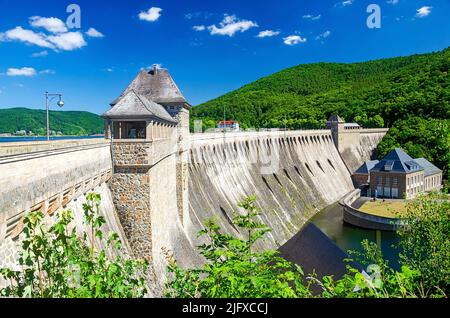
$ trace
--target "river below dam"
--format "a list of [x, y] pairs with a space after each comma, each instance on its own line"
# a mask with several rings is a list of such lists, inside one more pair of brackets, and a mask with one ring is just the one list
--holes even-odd
[[335, 203], [316, 214], [310, 221], [318, 227], [323, 232], [338, 246], [344, 251], [353, 250], [362, 251], [361, 242], [362, 240], [367, 239], [370, 241], [377, 242], [381, 248], [384, 257], [389, 261], [389, 265], [395, 269], [399, 269], [398, 258], [398, 250], [392, 246], [398, 244], [398, 237], [395, 232], [369, 230], [350, 225], [343, 221], [343, 207], [337, 203]]

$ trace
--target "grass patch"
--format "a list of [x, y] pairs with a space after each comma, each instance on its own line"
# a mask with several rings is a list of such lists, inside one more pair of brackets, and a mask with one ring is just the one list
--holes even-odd
[[406, 205], [404, 201], [387, 201], [383, 202], [382, 200], [378, 200], [374, 202], [372, 201], [365, 202], [359, 209], [361, 211], [370, 214], [385, 217], [392, 218], [396, 218], [400, 215], [406, 213]]

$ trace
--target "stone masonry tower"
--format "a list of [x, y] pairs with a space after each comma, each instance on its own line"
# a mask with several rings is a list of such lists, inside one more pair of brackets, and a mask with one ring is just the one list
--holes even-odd
[[343, 132], [344, 131], [344, 127], [345, 121], [336, 114], [332, 116], [327, 120], [327, 128], [332, 130], [331, 131], [333, 140], [337, 149], [339, 150], [339, 134]]
[[190, 140], [189, 135], [189, 110], [191, 106], [187, 101], [172, 78], [167, 69], [160, 68], [155, 65], [149, 70], [142, 70], [122, 94], [112, 105], [130, 90], [134, 90], [157, 104], [162, 105], [165, 109], [177, 122], [176, 130], [177, 150], [177, 165], [176, 169], [177, 179], [177, 203], [179, 215], [182, 223], [188, 213], [188, 164], [189, 144]]
[[361, 128], [358, 124], [354, 123], [347, 123], [340, 117], [337, 114], [330, 117], [327, 121], [327, 128], [331, 130], [332, 137], [336, 147], [341, 154], [354, 146], [359, 144], [360, 140], [360, 132]]
[[189, 105], [166, 69], [154, 67], [149, 70], [142, 70], [119, 97], [111, 103], [112, 108], [101, 116], [105, 118], [106, 136], [112, 138], [112, 152], [114, 171], [111, 184], [114, 202], [126, 234], [132, 248], [136, 255], [151, 260], [158, 257], [162, 246], [171, 242], [171, 227], [177, 223], [177, 217], [182, 222], [184, 213], [188, 212], [187, 161], [189, 134]]

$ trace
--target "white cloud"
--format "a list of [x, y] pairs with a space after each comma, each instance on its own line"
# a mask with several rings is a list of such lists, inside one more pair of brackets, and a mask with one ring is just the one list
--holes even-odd
[[355, 0], [344, 0], [346, 1], [342, 1], [336, 4], [335, 6], [339, 6], [344, 7], [349, 6], [353, 4]]
[[37, 72], [36, 71], [34, 68], [30, 67], [24, 67], [20, 68], [9, 68], [7, 71], [6, 75], [9, 76], [21, 76], [30, 77], [35, 76]]
[[113, 72], [114, 71], [113, 68], [107, 68], [106, 71], [109, 72]]
[[309, 14], [305, 15], [301, 18], [305, 19], [312, 20], [312, 21], [317, 20], [321, 18], [321, 14], [319, 14], [316, 16]]
[[46, 50], [38, 52], [32, 54], [31, 56], [34, 57], [43, 57], [48, 55], [48, 51]]
[[196, 31], [202, 31], [206, 29], [207, 28], [203, 25], [197, 25], [193, 26], [193, 29]]
[[428, 16], [431, 12], [432, 11], [432, 7], [428, 6], [424, 6], [420, 8], [417, 11], [416, 17], [418, 17], [420, 18]]
[[53, 70], [49, 69], [44, 69], [46, 70], [39, 71], [39, 74], [54, 74], [57, 73]]
[[394, 5], [399, 3], [399, 0], [388, 0], [387, 3], [390, 4]]
[[66, 26], [64, 22], [61, 20], [57, 18], [52, 17], [48, 18], [38, 16], [34, 16], [29, 18], [29, 22], [32, 27], [36, 28], [40, 27], [43, 28], [52, 33], [63, 33], [68, 31]]
[[103, 38], [104, 36], [103, 34], [94, 28], [90, 27], [86, 33], [89, 37], [98, 38]]
[[219, 24], [219, 28], [215, 25], [208, 26], [208, 30], [209, 30], [211, 35], [226, 35], [232, 37], [235, 33], [240, 32], [244, 32], [248, 30], [253, 27], [258, 27], [257, 23], [253, 21], [247, 20], [240, 20], [234, 15], [229, 15], [225, 14], [223, 20]]
[[81, 48], [82, 47], [87, 45], [82, 34], [81, 33], [77, 31], [78, 32], [69, 32], [56, 35], [49, 36], [48, 35], [47, 40], [52, 43], [59, 49], [69, 51]]
[[157, 21], [161, 15], [161, 13], [162, 9], [157, 7], [152, 7], [146, 11], [143, 11], [139, 13], [139, 19], [142, 20], [146, 21], [151, 22]]
[[331, 31], [327, 30], [316, 37], [316, 40], [320, 40], [328, 38], [331, 35]]
[[7, 40], [18, 41], [23, 42], [29, 44], [33, 44], [42, 47], [54, 49], [54, 45], [47, 40], [45, 34], [41, 33], [36, 33], [30, 30], [24, 29], [19, 26], [7, 31], [2, 36], [3, 40]]
[[81, 32], [73, 32], [59, 33], [52, 35], [47, 35], [43, 33], [37, 33], [31, 30], [24, 29], [19, 26], [15, 28], [10, 30], [9, 30], [4, 33], [2, 37], [3, 41], [7, 40], [23, 42], [27, 44], [31, 44], [50, 49], [57, 50], [64, 50], [68, 51], [78, 49], [82, 47], [87, 45]]
[[283, 39], [284, 44], [292, 46], [293, 45], [295, 45], [299, 43], [304, 43], [308, 40], [307, 39], [298, 35], [291, 35], [284, 38]]
[[279, 35], [281, 33], [278, 31], [269, 30], [266, 30], [259, 32], [260, 33], [256, 36], [259, 38], [270, 37]]

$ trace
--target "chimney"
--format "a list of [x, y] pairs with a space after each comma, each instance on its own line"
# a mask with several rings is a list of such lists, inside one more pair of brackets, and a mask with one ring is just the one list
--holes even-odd
[[157, 73], [158, 68], [158, 64], [153, 64], [152, 67], [153, 75], [156, 75]]

